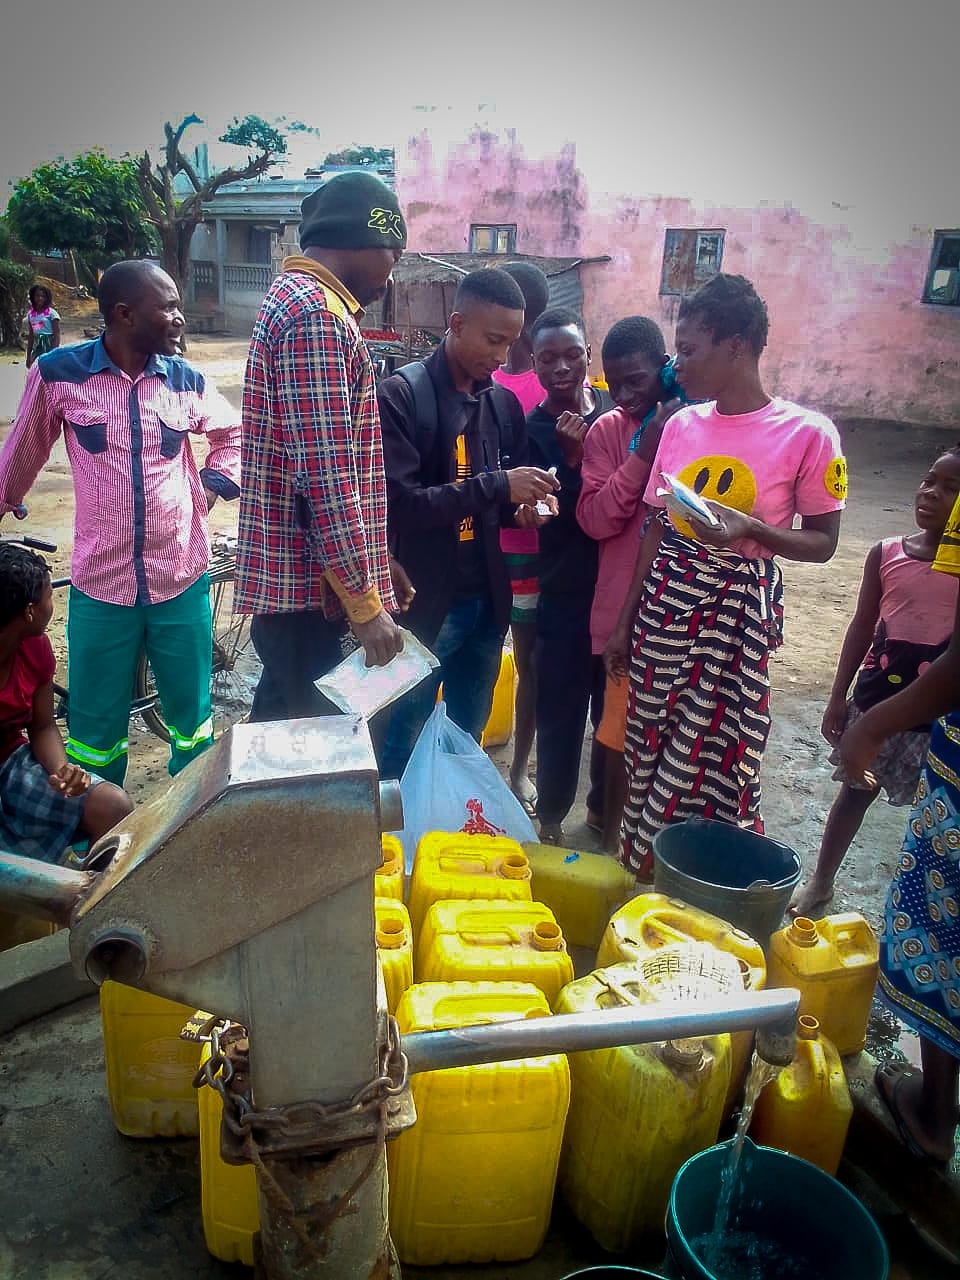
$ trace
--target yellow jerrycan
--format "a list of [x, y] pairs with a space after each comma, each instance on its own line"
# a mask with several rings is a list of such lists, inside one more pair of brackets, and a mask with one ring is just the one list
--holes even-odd
[[[253, 1237], [259, 1229], [259, 1214], [255, 1170], [253, 1164], [231, 1165], [224, 1162], [220, 1153], [222, 1102], [219, 1094], [211, 1086], [198, 1089], [202, 1220], [207, 1249], [214, 1256], [228, 1263], [241, 1263], [249, 1267], [254, 1265]], [[211, 1047], [207, 1041], [203, 1046], [200, 1062], [205, 1063], [210, 1057]]]
[[[661, 1235], [671, 1184], [684, 1161], [716, 1142], [730, 1077], [730, 1043], [727, 1034], [707, 1037], [577, 1053], [570, 1056], [572, 1094], [558, 1183], [564, 1200], [605, 1251], [622, 1254], [644, 1237]], [[554, 1008], [558, 1014], [584, 1012], [650, 1001], [657, 987], [644, 981], [643, 965], [620, 965], [598, 971], [565, 987]], [[733, 967], [719, 966], [731, 982], [736, 969], [729, 957], [722, 957]], [[663, 994], [674, 999], [683, 988], [666, 985]]]
[[818, 1020], [822, 1034], [832, 1042], [841, 1056], [858, 1052], [864, 1048], [868, 1020], [879, 969], [879, 950], [877, 941], [866, 919], [859, 912], [830, 915], [816, 922], [804, 917], [797, 917], [791, 925], [772, 935], [769, 950], [768, 985], [772, 987], [797, 987], [801, 993], [800, 1012]]
[[402, 902], [404, 885], [404, 857], [402, 843], [396, 836], [384, 834], [381, 839], [382, 851], [382, 865], [375, 873], [375, 897], [380, 898], [393, 898]]
[[[570, 1072], [564, 1054], [449, 1069], [413, 1075], [411, 1083], [418, 1120], [388, 1145], [390, 1225], [392, 1237], [402, 1263], [420, 1266], [519, 1261], [539, 1251], [548, 1228], [564, 1126], [570, 1098]], [[549, 1006], [541, 991], [529, 984], [508, 982], [482, 983], [416, 983], [401, 999], [397, 1017], [401, 1033], [549, 1016]]]
[[193, 1014], [194, 1009], [109, 980], [100, 986], [100, 1005], [108, 1097], [115, 1126], [124, 1136], [151, 1137], [198, 1136], [197, 1092], [192, 1086], [197, 1067], [197, 1045], [180, 1039], [180, 1031]]
[[51, 935], [58, 930], [55, 922], [0, 910], [0, 952], [21, 944]]
[[798, 1020], [796, 1052], [792, 1063], [763, 1089], [756, 1103], [750, 1133], [757, 1143], [782, 1150], [808, 1161], [835, 1177], [852, 1115], [852, 1104], [840, 1056], [835, 1047], [821, 1032], [817, 1019], [803, 1014]]
[[[746, 989], [759, 990], [766, 985], [766, 962], [761, 945], [746, 933], [715, 916], [680, 900], [655, 893], [646, 893], [634, 897], [614, 913], [604, 933], [597, 955], [597, 966], [602, 967], [642, 959], [663, 947], [694, 941], [705, 942], [735, 957]], [[754, 1033], [747, 1031], [731, 1035], [732, 1065], [727, 1110], [731, 1109], [738, 1097], [750, 1059]]]
[[510, 739], [513, 729], [516, 682], [516, 667], [513, 652], [504, 651], [501, 656], [501, 662], [497, 679], [494, 689], [490, 713], [481, 738], [481, 746], [487, 748], [505, 745]]
[[531, 871], [526, 857], [519, 843], [504, 837], [461, 833], [431, 832], [421, 837], [417, 847], [409, 891], [409, 910], [414, 932], [415, 946], [428, 910], [437, 901], [449, 899], [506, 899], [516, 901], [531, 901]]
[[569, 945], [596, 948], [612, 912], [635, 891], [635, 878], [613, 857], [602, 854], [572, 850], [556, 846], [529, 843], [522, 846], [531, 867], [533, 898], [551, 907]]
[[393, 898], [379, 898], [375, 898], [375, 935], [378, 958], [384, 981], [388, 1012], [394, 1014], [404, 991], [413, 983], [413, 939], [409, 915], [403, 903]]
[[550, 1005], [575, 973], [562, 933], [550, 909], [541, 903], [503, 900], [470, 901], [446, 900], [432, 904], [419, 937], [416, 955], [417, 981], [510, 981], [531, 983], [542, 991]]

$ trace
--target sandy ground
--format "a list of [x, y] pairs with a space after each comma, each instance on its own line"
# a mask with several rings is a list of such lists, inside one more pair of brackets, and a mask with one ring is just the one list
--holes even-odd
[[[930, 459], [953, 438], [936, 430], [870, 421], [841, 423], [851, 474], [851, 496], [836, 557], [827, 565], [785, 564], [786, 640], [773, 662], [773, 732], [764, 767], [765, 815], [769, 833], [798, 849], [807, 866], [815, 856], [823, 823], [835, 791], [819, 726], [844, 628], [854, 606], [864, 556], [874, 540], [913, 529], [912, 505], [915, 488]], [[834, 909], [861, 909], [876, 923], [899, 847], [906, 812], [876, 802], [844, 866]], [[30, 519], [22, 527], [59, 544], [60, 550], [51, 560], [57, 571], [67, 572], [72, 531], [72, 489], [63, 445], [58, 444], [28, 500]], [[233, 403], [239, 404], [246, 347], [244, 340], [198, 337], [192, 340], [190, 359], [211, 375]], [[166, 751], [161, 742], [134, 724], [131, 735], [131, 767], [127, 782], [135, 798], [145, 797], [164, 784]], [[25, 374], [22, 358], [0, 356], [0, 437], [15, 410]], [[568, 821], [569, 843], [595, 848], [595, 840], [583, 825], [582, 800]], [[214, 531], [235, 530], [237, 505], [220, 503], [212, 515]], [[59, 656], [64, 659], [62, 597], [50, 631]], [[492, 753], [499, 766], [506, 770], [509, 748]], [[67, 323], [66, 340], [79, 340], [82, 335]], [[220, 715], [221, 724], [229, 721], [229, 712]]]

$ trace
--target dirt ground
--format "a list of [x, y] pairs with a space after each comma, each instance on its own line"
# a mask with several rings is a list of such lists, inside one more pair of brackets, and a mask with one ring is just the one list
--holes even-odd
[[[823, 822], [835, 791], [819, 726], [844, 628], [854, 606], [864, 556], [874, 540], [913, 529], [912, 502], [916, 486], [931, 457], [953, 438], [940, 431], [872, 420], [840, 423], [850, 467], [851, 492], [837, 555], [828, 565], [784, 564], [787, 640], [773, 662], [773, 732], [764, 767], [765, 816], [769, 833], [796, 848], [808, 866], [816, 854]], [[878, 801], [871, 810], [844, 866], [834, 909], [861, 909], [877, 922], [900, 842], [906, 813]], [[60, 544], [58, 553], [50, 558], [56, 571], [67, 572], [72, 531], [72, 491], [64, 447], [59, 443], [28, 500], [30, 518], [21, 528]], [[232, 403], [240, 404], [246, 341], [199, 336], [191, 341], [190, 359], [215, 379]], [[136, 799], [145, 798], [164, 785], [166, 748], [136, 723], [132, 726], [129, 788]], [[22, 357], [0, 356], [0, 437], [5, 436], [24, 377]], [[569, 843], [595, 847], [595, 840], [583, 825], [582, 800], [568, 822]], [[211, 518], [213, 531], [230, 532], [236, 528], [237, 504], [219, 503]], [[60, 660], [65, 664], [63, 617], [65, 598], [61, 596], [50, 632]], [[79, 320], [63, 324], [65, 341], [81, 340]], [[510, 749], [493, 753], [499, 767], [506, 769]]]

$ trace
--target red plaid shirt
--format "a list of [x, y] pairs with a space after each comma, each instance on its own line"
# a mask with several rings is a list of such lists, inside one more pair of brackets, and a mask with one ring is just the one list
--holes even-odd
[[255, 325], [247, 362], [243, 397], [242, 486], [234, 605], [239, 612], [265, 614], [320, 610], [330, 619], [344, 617], [361, 623], [396, 604], [390, 577], [386, 532], [386, 498], [380, 428], [372, 364], [355, 319], [362, 309], [346, 288], [318, 263], [300, 256], [285, 261], [264, 300]]

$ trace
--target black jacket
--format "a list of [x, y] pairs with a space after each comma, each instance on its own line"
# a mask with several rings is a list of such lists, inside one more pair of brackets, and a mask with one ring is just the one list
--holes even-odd
[[[537, 573], [541, 593], [548, 595], [580, 596], [591, 605], [596, 584], [598, 567], [598, 544], [585, 533], [576, 518], [576, 509], [582, 485], [581, 467], [571, 468], [565, 463], [556, 434], [557, 418], [540, 404], [526, 416], [531, 464], [546, 469], [556, 466], [556, 475], [561, 487], [557, 495], [559, 513], [540, 528]], [[585, 418], [588, 427], [612, 406], [609, 397], [598, 389], [594, 389], [595, 407]]]
[[[497, 414], [491, 402], [492, 382], [475, 386], [474, 394], [461, 394], [454, 388], [443, 344], [425, 362], [437, 396], [437, 432], [432, 436], [416, 419], [412, 389], [398, 373], [380, 382], [378, 390], [388, 501], [388, 528], [391, 551], [410, 576], [417, 593], [404, 622], [426, 645], [435, 640], [457, 588], [458, 531], [461, 520], [472, 515], [481, 538], [488, 584], [496, 615], [506, 631], [512, 601], [510, 580], [499, 544], [499, 527], [514, 523], [505, 469], [528, 464], [527, 431], [519, 401], [504, 388], [496, 388], [497, 401], [512, 438], [503, 440]], [[465, 434], [473, 474], [465, 481], [456, 483], [456, 439]]]

